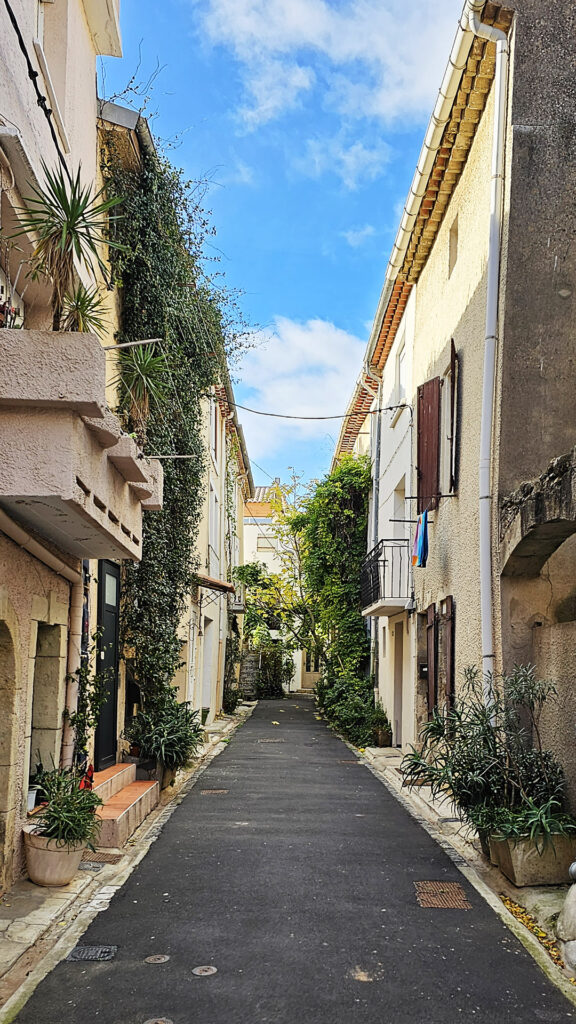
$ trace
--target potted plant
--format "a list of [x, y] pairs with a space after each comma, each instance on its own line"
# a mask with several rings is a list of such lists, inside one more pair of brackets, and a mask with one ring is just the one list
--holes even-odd
[[371, 721], [375, 744], [379, 747], [388, 747], [392, 745], [392, 729], [386, 712], [383, 707], [381, 700], [377, 699]]
[[100, 821], [95, 810], [102, 804], [101, 798], [90, 789], [81, 787], [83, 775], [71, 769], [55, 769], [44, 773], [39, 789], [46, 806], [24, 828], [24, 841], [28, 874], [31, 881], [44, 886], [59, 886], [67, 884], [76, 874], [83, 852], [87, 846], [92, 847], [99, 833]]
[[540, 807], [529, 801], [518, 810], [500, 809], [494, 816], [491, 825], [489, 842], [491, 859], [514, 885], [519, 886], [566, 883], [569, 877], [569, 868], [576, 855], [576, 821], [569, 815], [562, 813], [560, 802], [553, 797]]
[[158, 765], [161, 789], [173, 783], [177, 770], [187, 766], [202, 741], [203, 732], [198, 716], [198, 711], [192, 711], [188, 702], [179, 703], [176, 696], [176, 690], [172, 688], [167, 689], [149, 699], [145, 707], [140, 710], [126, 729], [124, 735], [132, 747], [138, 747], [143, 758], [154, 758]]
[[[570, 837], [576, 832], [576, 822], [562, 812], [565, 784], [563, 771], [551, 752], [542, 748], [538, 722], [544, 704], [555, 696], [554, 684], [537, 678], [533, 666], [515, 666], [512, 673], [489, 682], [487, 699], [482, 678], [475, 668], [466, 672], [465, 683], [451, 708], [436, 709], [421, 733], [422, 745], [405, 756], [401, 765], [406, 786], [425, 784], [431, 787], [433, 796], [450, 796], [461, 819], [477, 832], [483, 850], [515, 884], [552, 884], [552, 877], [567, 877], [560, 849], [571, 845]], [[524, 852], [530, 863], [530, 870], [514, 866]], [[576, 835], [571, 849], [576, 854]]]

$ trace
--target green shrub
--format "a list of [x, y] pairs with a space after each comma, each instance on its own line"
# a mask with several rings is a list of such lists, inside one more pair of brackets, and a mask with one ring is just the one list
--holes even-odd
[[188, 702], [178, 703], [174, 687], [157, 695], [155, 700], [138, 712], [125, 731], [125, 737], [130, 743], [139, 746], [142, 756], [155, 759], [169, 769], [174, 770], [187, 766], [201, 742], [203, 734], [198, 711], [192, 711]]
[[47, 801], [47, 805], [34, 819], [35, 833], [57, 841], [55, 845], [69, 848], [78, 843], [84, 843], [91, 847], [96, 842], [102, 822], [95, 814], [96, 808], [102, 804], [100, 797], [90, 789], [81, 789], [80, 784], [84, 775], [71, 769], [55, 769], [42, 772], [39, 788], [41, 798]]

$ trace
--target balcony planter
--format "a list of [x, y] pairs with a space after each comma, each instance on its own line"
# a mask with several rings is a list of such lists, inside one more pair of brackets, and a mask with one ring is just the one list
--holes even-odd
[[576, 856], [576, 836], [553, 835], [553, 842], [539, 848], [534, 840], [527, 837], [517, 840], [497, 838], [491, 835], [489, 843], [491, 860], [516, 887], [536, 885], [555, 885], [568, 883], [569, 879], [568, 868]]
[[28, 875], [31, 881], [38, 885], [45, 886], [62, 886], [68, 884], [77, 873], [86, 845], [85, 841], [69, 846], [61, 844], [56, 840], [37, 834], [37, 826], [34, 822], [23, 826], [24, 842]]

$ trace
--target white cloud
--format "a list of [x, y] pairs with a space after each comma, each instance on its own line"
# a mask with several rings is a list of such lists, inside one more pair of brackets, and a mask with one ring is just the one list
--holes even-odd
[[349, 245], [353, 248], [358, 248], [363, 245], [366, 240], [375, 234], [375, 229], [373, 225], [368, 224], [363, 227], [356, 229], [350, 229], [347, 231], [341, 232], [342, 237], [344, 237]]
[[[241, 376], [245, 386], [250, 388], [252, 393], [242, 404], [266, 411], [306, 416], [336, 415], [344, 413], [355, 381], [361, 368], [366, 342], [322, 319], [312, 319], [302, 323], [279, 316], [264, 345], [250, 351], [244, 359]], [[239, 417], [245, 431], [249, 454], [256, 462], [276, 455], [283, 447], [299, 441], [321, 441], [328, 432], [338, 435], [341, 420], [286, 420], [257, 416], [239, 409]]]
[[332, 138], [314, 138], [307, 141], [304, 155], [292, 158], [292, 166], [302, 174], [312, 178], [319, 178], [327, 173], [332, 173], [341, 179], [346, 188], [354, 191], [362, 183], [374, 180], [380, 176], [385, 165], [390, 161], [391, 149], [384, 141], [373, 145], [367, 145], [360, 140], [346, 142], [341, 134]]
[[440, 5], [421, 0], [343, 0], [329, 3], [325, 0], [191, 0], [201, 9], [201, 24], [208, 39], [216, 45], [228, 47], [240, 64], [247, 99], [240, 113], [249, 129], [282, 114], [296, 103], [317, 84], [322, 85], [324, 102], [338, 112], [352, 118], [377, 117], [389, 122], [402, 118], [408, 120], [428, 114], [446, 62], [463, 0], [446, 0]]
[[237, 159], [229, 169], [226, 169], [222, 175], [217, 175], [219, 183], [223, 185], [254, 185], [255, 177], [254, 169], [240, 159]]

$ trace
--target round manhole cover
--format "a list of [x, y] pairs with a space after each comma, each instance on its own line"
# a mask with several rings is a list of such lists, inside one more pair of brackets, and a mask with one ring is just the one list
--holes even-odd
[[173, 1021], [167, 1018], [152, 1018], [144, 1022], [144, 1024], [173, 1024]]
[[201, 966], [193, 968], [192, 973], [197, 976], [208, 976], [217, 973], [217, 968], [209, 965]]
[[157, 954], [146, 957], [144, 962], [151, 964], [162, 964], [167, 962], [170, 958], [168, 955]]

